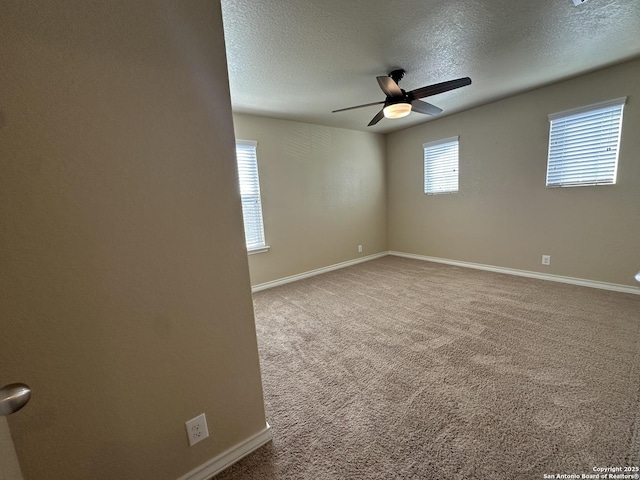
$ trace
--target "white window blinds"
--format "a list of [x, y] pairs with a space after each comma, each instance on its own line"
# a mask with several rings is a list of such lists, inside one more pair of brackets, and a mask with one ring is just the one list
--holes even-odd
[[244, 224], [247, 251], [265, 248], [265, 242], [259, 180], [256, 149], [257, 151], [257, 142], [242, 140], [236, 140], [236, 151]]
[[459, 137], [454, 137], [433, 142], [423, 144], [424, 154], [424, 190], [426, 194], [449, 193], [458, 191], [459, 141]]
[[610, 101], [549, 115], [550, 129], [546, 186], [553, 187], [608, 184], [615, 184], [624, 105], [627, 97]]

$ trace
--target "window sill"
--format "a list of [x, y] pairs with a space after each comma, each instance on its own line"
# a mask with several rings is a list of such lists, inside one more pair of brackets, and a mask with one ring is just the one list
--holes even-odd
[[263, 247], [256, 248], [247, 251], [248, 255], [250, 255], [262, 253], [269, 251], [270, 247], [269, 246], [265, 246]]
[[615, 185], [615, 182], [601, 182], [597, 183], [593, 182], [588, 183], [584, 183], [562, 184], [547, 184], [545, 188], [552, 188], [583, 187], [598, 186]]

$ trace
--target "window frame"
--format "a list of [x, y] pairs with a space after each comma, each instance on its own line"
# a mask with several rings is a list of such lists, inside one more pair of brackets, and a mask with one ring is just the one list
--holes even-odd
[[[548, 115], [549, 127], [547, 162], [545, 177], [545, 188], [557, 188], [613, 185], [617, 184], [617, 176], [623, 123], [624, 109], [627, 97], [623, 97], [559, 112]], [[558, 151], [561, 147], [563, 141], [575, 134], [570, 132], [571, 126], [575, 129], [580, 128], [580, 121], [586, 122], [585, 114], [591, 114], [598, 117], [598, 112], [604, 112], [599, 115], [598, 126], [590, 126], [584, 137], [579, 137], [580, 147], [596, 148], [598, 140], [602, 146], [610, 145], [615, 137], [615, 158], [611, 162], [610, 155], [591, 151], [581, 159], [575, 157], [578, 146], [574, 145], [567, 149], [566, 157]], [[566, 174], [567, 179], [549, 180], [555, 176], [562, 175], [557, 169], [567, 168], [582, 169], [584, 180], [577, 179], [579, 172], [575, 172], [572, 177]], [[601, 179], [599, 169], [605, 169], [611, 174]], [[588, 179], [586, 170], [590, 168], [595, 170]], [[605, 123], [607, 115], [613, 116], [613, 121]], [[597, 135], [597, 140], [592, 141], [587, 138], [591, 135]], [[612, 133], [617, 128], [617, 137]], [[572, 159], [565, 158], [573, 155]], [[554, 130], [554, 125], [558, 131]]]
[[[460, 155], [459, 153], [460, 145], [460, 137], [458, 134], [457, 136], [445, 138], [430, 142], [423, 143], [423, 192], [427, 195], [453, 194], [459, 192]], [[448, 144], [452, 144], [455, 142], [456, 153], [455, 164], [455, 190], [451, 189], [436, 191], [428, 191], [428, 177], [427, 154], [427, 149], [434, 147], [447, 145]], [[444, 182], [450, 182], [450, 178], [446, 178]]]
[[[259, 169], [257, 151], [258, 142], [253, 140], [236, 139], [235, 147], [236, 159], [236, 165], [238, 176], [238, 186], [241, 199], [243, 219], [243, 230], [245, 234], [245, 243], [248, 255], [266, 252], [270, 248], [266, 243], [266, 239], [264, 225], [264, 216], [260, 183]], [[248, 211], [246, 207], [247, 200], [257, 203], [257, 208], [258, 216], [253, 212], [253, 219], [258, 225], [259, 231], [256, 231], [259, 243], [254, 242], [250, 244], [248, 240], [247, 229], [248, 225], [247, 220], [247, 215]], [[254, 191], [250, 194], [243, 194], [243, 174], [248, 167], [250, 174], [253, 178], [249, 178], [247, 182]], [[248, 164], [241, 168], [241, 149], [248, 150], [252, 150], [252, 154], [248, 155], [249, 161], [253, 161], [253, 164]]]

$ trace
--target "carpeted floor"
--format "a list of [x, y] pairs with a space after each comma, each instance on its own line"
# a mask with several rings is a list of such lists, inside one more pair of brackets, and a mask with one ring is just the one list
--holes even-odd
[[640, 466], [640, 296], [610, 292], [389, 256], [262, 292], [254, 296], [267, 417], [272, 427], [273, 441], [220, 474], [216, 479], [543, 479], [545, 474], [594, 474], [593, 467]]

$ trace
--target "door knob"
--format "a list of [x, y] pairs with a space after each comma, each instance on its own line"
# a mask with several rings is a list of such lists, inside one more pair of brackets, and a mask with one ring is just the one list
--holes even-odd
[[31, 389], [26, 384], [18, 383], [13, 383], [0, 388], [0, 416], [6, 416], [16, 412], [26, 405], [31, 396]]

